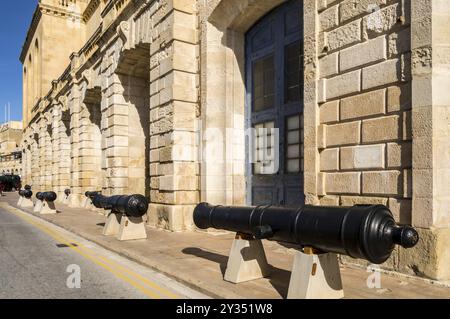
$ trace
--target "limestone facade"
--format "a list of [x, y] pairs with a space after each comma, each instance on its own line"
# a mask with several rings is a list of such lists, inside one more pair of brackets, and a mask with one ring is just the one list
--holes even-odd
[[23, 176], [35, 191], [53, 189], [61, 196], [65, 188], [71, 188], [70, 205], [81, 206], [85, 190], [100, 190], [105, 194], [145, 194], [151, 201], [147, 221], [149, 225], [173, 231], [193, 230], [192, 210], [199, 201], [236, 205], [249, 204], [247, 129], [249, 125], [248, 88], [246, 81], [246, 34], [259, 21], [275, 9], [295, 1], [300, 3], [301, 34], [303, 51], [298, 57], [303, 65], [302, 92], [302, 190], [307, 204], [324, 205], [383, 204], [390, 208], [398, 221], [418, 227], [423, 239], [417, 248], [408, 251], [398, 250], [384, 268], [439, 279], [450, 279], [448, 239], [450, 235], [450, 120], [450, 4], [445, 0], [208, 0], [81, 0], [47, 1], [41, 0], [22, 53], [24, 68], [24, 99]]
[[14, 121], [10, 121], [1, 125], [0, 126], [0, 174], [8, 174], [21, 175], [22, 171], [22, 157], [21, 151], [19, 147], [22, 139], [22, 135], [23, 127], [21, 122]]

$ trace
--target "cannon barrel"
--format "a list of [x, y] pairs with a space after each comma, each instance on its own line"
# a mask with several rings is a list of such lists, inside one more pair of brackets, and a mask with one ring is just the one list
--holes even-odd
[[99, 191], [86, 191], [85, 194], [85, 196], [91, 199], [92, 199], [97, 195], [102, 193]]
[[147, 198], [142, 195], [135, 194], [130, 196], [122, 195], [117, 195], [108, 197], [101, 194], [97, 194], [92, 200], [93, 205], [98, 208], [102, 208], [106, 210], [112, 210], [112, 212], [124, 214], [131, 217], [141, 217], [146, 214], [149, 204]]
[[57, 195], [55, 192], [51, 191], [52, 192], [39, 192], [36, 194], [36, 198], [39, 200], [43, 201], [44, 200], [50, 202], [56, 201]]
[[27, 189], [23, 191], [23, 196], [28, 199], [32, 198], [33, 192], [29, 189]]
[[31, 190], [27, 189], [23, 190], [21, 190], [19, 191], [19, 195], [22, 197], [24, 197], [28, 199], [32, 197], [32, 193], [33, 194]]
[[71, 190], [69, 189], [65, 189], [64, 192], [65, 195], [68, 196], [71, 194]]
[[412, 227], [397, 225], [390, 210], [382, 205], [359, 205], [352, 207], [323, 207], [306, 205], [297, 209], [292, 208], [268, 206], [250, 207], [237, 207], [213, 206], [206, 203], [201, 203], [194, 209], [194, 223], [201, 229], [214, 228], [247, 234], [259, 239], [265, 239], [301, 245], [303, 247], [312, 247], [319, 251], [342, 254], [357, 258], [365, 259], [375, 264], [381, 264], [389, 258], [395, 246], [399, 245], [405, 248], [410, 248], [416, 245], [419, 239], [418, 233]]

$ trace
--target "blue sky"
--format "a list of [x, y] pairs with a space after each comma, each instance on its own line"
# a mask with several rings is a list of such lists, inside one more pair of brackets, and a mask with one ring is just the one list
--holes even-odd
[[22, 67], [19, 58], [20, 52], [37, 3], [37, 0], [7, 0], [2, 2], [2, 9], [0, 12], [0, 108], [0, 123], [4, 123], [4, 105], [9, 102], [11, 103], [11, 120], [22, 120]]

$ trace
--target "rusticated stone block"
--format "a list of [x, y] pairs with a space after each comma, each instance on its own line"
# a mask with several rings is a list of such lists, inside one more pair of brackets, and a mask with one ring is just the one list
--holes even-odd
[[385, 114], [386, 104], [386, 89], [375, 91], [342, 99], [341, 102], [341, 109], [340, 116], [341, 120], [351, 119], [356, 118], [376, 115]]
[[325, 173], [325, 192], [328, 194], [360, 194], [361, 190], [360, 185], [361, 172], [353, 172], [349, 173]]
[[390, 116], [367, 120], [362, 121], [362, 141], [365, 143], [398, 140], [400, 136], [401, 132], [400, 128], [400, 117], [396, 115], [394, 116]]
[[386, 60], [387, 56], [386, 39], [385, 35], [368, 41], [351, 47], [340, 52], [340, 72], [350, 69], [381, 61]]
[[386, 4], [386, 0], [344, 0], [340, 5], [340, 21], [343, 22], [361, 15], [366, 15], [375, 11], [382, 5]]
[[380, 169], [384, 168], [385, 158], [385, 145], [370, 145], [366, 146], [345, 147], [341, 148], [340, 163], [341, 161], [341, 169]]
[[361, 19], [354, 21], [344, 25], [327, 33], [326, 34], [326, 42], [330, 51], [333, 51], [350, 45], [355, 44], [361, 41]]
[[398, 195], [402, 194], [403, 183], [402, 176], [401, 172], [397, 171], [382, 171], [378, 172], [363, 172], [362, 177], [362, 190], [363, 194], [384, 195]]
[[361, 70], [355, 71], [343, 74], [326, 80], [326, 100], [329, 100], [338, 97], [344, 96], [353, 93], [360, 92], [361, 88]]
[[339, 150], [340, 149], [337, 148], [333, 149], [327, 149], [321, 152], [320, 157], [320, 167], [321, 171], [331, 171], [338, 170], [339, 168]]
[[358, 122], [353, 122], [326, 126], [326, 146], [335, 146], [346, 145], [359, 144], [361, 136], [361, 122], [357, 121]]
[[320, 106], [320, 123], [329, 123], [338, 122], [339, 120], [339, 100], [334, 101], [325, 103]]

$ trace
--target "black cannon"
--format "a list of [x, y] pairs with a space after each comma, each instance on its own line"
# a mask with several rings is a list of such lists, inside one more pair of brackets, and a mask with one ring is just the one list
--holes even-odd
[[97, 208], [102, 208], [106, 210], [110, 210], [114, 213], [123, 214], [130, 217], [141, 217], [146, 214], [148, 209], [149, 203], [146, 197], [138, 194], [129, 196], [121, 195], [117, 195], [108, 197], [101, 194], [97, 194], [92, 200], [93, 205]]
[[305, 247], [310, 247], [322, 252], [336, 253], [367, 260], [375, 264], [381, 264], [389, 258], [395, 246], [399, 245], [405, 248], [410, 248], [416, 245], [419, 239], [418, 233], [412, 227], [397, 225], [390, 210], [382, 205], [359, 205], [352, 207], [319, 207], [307, 205], [297, 209], [270, 206], [248, 207], [238, 207], [212, 206], [206, 203], [201, 203], [194, 209], [194, 223], [201, 229], [213, 228], [231, 231], [252, 236], [257, 239], [264, 239], [295, 244]]
[[32, 197], [33, 193], [30, 189], [23, 189], [25, 190], [20, 190], [19, 193], [20, 196], [25, 198], [30, 199]]
[[69, 189], [65, 189], [64, 192], [65, 195], [68, 196], [71, 194], [71, 190]]
[[36, 194], [36, 198], [41, 201], [53, 202], [57, 199], [57, 195], [56, 193], [51, 191], [52, 192], [39, 192]]
[[86, 191], [85, 194], [85, 196], [91, 199], [91, 200], [97, 195], [102, 193], [99, 191]]
[[24, 189], [27, 190], [31, 190], [32, 187], [31, 186], [27, 184], [27, 185], [24, 186]]

